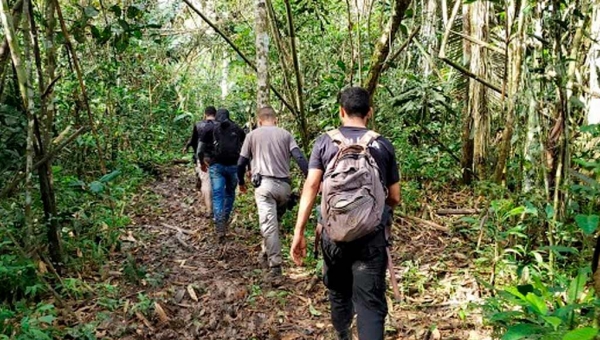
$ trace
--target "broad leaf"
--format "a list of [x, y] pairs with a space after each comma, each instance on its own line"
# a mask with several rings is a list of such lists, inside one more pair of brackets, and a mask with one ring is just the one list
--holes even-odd
[[84, 8], [84, 12], [87, 17], [92, 18], [96, 17], [99, 13], [99, 12], [95, 7], [91, 6], [87, 6]]
[[589, 235], [593, 234], [596, 230], [597, 229], [600, 218], [598, 215], [584, 215], [580, 214], [575, 217], [575, 220], [578, 226], [585, 234]]
[[570, 304], [576, 303], [581, 292], [583, 292], [585, 285], [587, 281], [587, 272], [580, 270], [579, 274], [572, 280], [569, 286], [567, 293], [567, 303]]
[[101, 177], [99, 181], [103, 183], [106, 183], [111, 181], [120, 175], [120, 170], [115, 170], [110, 173], [105, 175], [102, 177]]
[[528, 293], [526, 296], [526, 300], [530, 305], [538, 314], [543, 316], [547, 314], [548, 312], [548, 308], [545, 302], [542, 298], [537, 295], [532, 293]]
[[93, 181], [95, 182], [90, 183], [90, 190], [94, 193], [101, 193], [104, 189], [104, 184], [98, 181]]
[[598, 333], [598, 329], [590, 327], [585, 327], [587, 328], [582, 328], [573, 330], [566, 334], [565, 335], [562, 339], [563, 340], [592, 340]]
[[523, 339], [531, 335], [538, 334], [540, 333], [541, 327], [533, 324], [521, 323], [523, 324], [518, 324], [509, 328], [502, 338], [502, 340], [516, 340]]
[[46, 315], [44, 316], [40, 317], [39, 316], [38, 321], [49, 324], [53, 324], [51, 323], [57, 318], [51, 315]]
[[545, 321], [551, 325], [552, 325], [554, 330], [557, 330], [558, 328], [562, 323], [562, 319], [559, 318], [554, 316], [549, 316], [547, 317], [543, 317], [544, 321]]

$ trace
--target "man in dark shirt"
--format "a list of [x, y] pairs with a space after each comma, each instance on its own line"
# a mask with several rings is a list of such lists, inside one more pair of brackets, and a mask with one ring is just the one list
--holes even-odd
[[[212, 185], [212, 193], [213, 213], [218, 240], [220, 243], [224, 242], [227, 227], [233, 207], [235, 196], [235, 190], [238, 182], [237, 173], [237, 162], [239, 157], [240, 149], [245, 137], [244, 131], [229, 119], [229, 111], [225, 109], [218, 109], [216, 115], [216, 124], [207, 125], [200, 137], [200, 141], [198, 155], [198, 159], [206, 159], [210, 167], [209, 172]], [[230, 154], [219, 155], [215, 144], [224, 141], [215, 141], [216, 130], [225, 128], [235, 134], [240, 142], [239, 147]]]
[[241, 193], [246, 192], [244, 177], [245, 170], [251, 161], [252, 166], [253, 182], [256, 187], [255, 196], [258, 211], [261, 233], [263, 237], [262, 249], [259, 259], [263, 263], [268, 262], [271, 278], [281, 277], [282, 271], [281, 243], [279, 236], [279, 213], [285, 211], [281, 209], [287, 204], [291, 193], [290, 166], [290, 158], [294, 157], [305, 177], [308, 171], [308, 164], [291, 133], [277, 126], [276, 114], [273, 108], [268, 106], [260, 109], [258, 115], [259, 127], [248, 134], [244, 142], [238, 163], [238, 176]]
[[[381, 178], [388, 190], [386, 205], [380, 226], [371, 234], [350, 242], [332, 242], [323, 230], [321, 245], [325, 266], [324, 283], [328, 288], [331, 307], [332, 321], [339, 339], [351, 339], [350, 327], [354, 313], [357, 313], [357, 326], [360, 340], [378, 340], [384, 338], [384, 322], [387, 312], [385, 274], [387, 262], [385, 227], [391, 218], [391, 211], [400, 201], [399, 173], [392, 144], [385, 138], [379, 137], [368, 145], [369, 150], [379, 167]], [[296, 265], [301, 265], [306, 253], [305, 228], [314, 204], [327, 166], [337, 153], [338, 147], [328, 135], [324, 134], [318, 138], [314, 145], [309, 162], [309, 173], [302, 193], [291, 251], [291, 256]], [[350, 87], [341, 92], [339, 97], [342, 126], [338, 129], [346, 139], [356, 143], [367, 131], [367, 121], [373, 115], [368, 91], [358, 87]]]
[[[194, 152], [193, 157], [197, 179], [197, 188], [201, 191], [205, 206], [208, 216], [212, 215], [212, 191], [210, 179], [207, 169], [206, 159], [198, 158], [199, 145], [200, 141], [200, 136], [204, 134], [204, 132], [208, 126], [212, 126], [215, 122], [216, 110], [214, 106], [208, 106], [204, 112], [204, 120], [196, 123], [193, 128], [192, 135], [190, 139], [183, 149], [183, 153], [186, 153], [191, 146]], [[204, 155], [210, 155], [212, 151], [211, 147], [207, 147]]]

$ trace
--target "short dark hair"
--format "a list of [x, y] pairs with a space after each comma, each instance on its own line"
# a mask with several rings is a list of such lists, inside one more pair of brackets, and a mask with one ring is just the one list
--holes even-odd
[[276, 113], [274, 109], [270, 106], [267, 105], [258, 110], [258, 117], [260, 120], [273, 121], [276, 119]]
[[213, 106], [207, 106], [204, 112], [206, 116], [214, 117], [216, 114], [216, 108]]
[[340, 92], [338, 95], [338, 101], [340, 105], [349, 116], [364, 118], [367, 116], [370, 110], [370, 96], [367, 90], [363, 88], [359, 87], [348, 87]]

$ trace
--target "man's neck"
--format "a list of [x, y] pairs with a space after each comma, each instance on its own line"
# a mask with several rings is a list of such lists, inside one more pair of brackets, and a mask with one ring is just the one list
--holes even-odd
[[348, 119], [342, 123], [343, 127], [349, 127], [366, 128], [366, 122], [362, 119], [356, 118], [358, 119]]
[[264, 122], [259, 126], [264, 127], [270, 127], [275, 126], [277, 125], [273, 122]]
[[215, 120], [215, 117], [208, 117], [204, 118], [207, 120]]

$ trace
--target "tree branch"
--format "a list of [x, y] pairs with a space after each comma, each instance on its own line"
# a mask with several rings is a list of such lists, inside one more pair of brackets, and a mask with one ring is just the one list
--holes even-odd
[[381, 72], [385, 72], [391, 65], [391, 63], [395, 61], [399, 56], [408, 46], [412, 40], [420, 30], [421, 26], [420, 25], [416, 27], [415, 27], [407, 39], [393, 55], [389, 58], [388, 59], [383, 66]]
[[[78, 136], [87, 131], [88, 127], [84, 126], [75, 131], [75, 132], [61, 143], [54, 148], [49, 152], [45, 154], [43, 158], [33, 165], [33, 170], [37, 169], [43, 164], [54, 158], [56, 154], [75, 140]], [[5, 187], [0, 194], [0, 198], [4, 198], [10, 194], [14, 189], [19, 182], [25, 177], [25, 173], [19, 171], [13, 178], [10, 184]]]
[[[244, 61], [256, 72], [257, 70], [256, 65], [250, 61], [232, 41], [207, 17], [200, 12], [189, 0], [183, 0], [186, 4], [204, 20], [211, 28], [225, 40]], [[275, 88], [271, 84], [269, 86], [278, 99], [282, 101], [285, 106], [294, 114], [297, 115], [296, 111]]]
[[391, 42], [393, 41], [405, 12], [410, 4], [411, 0], [396, 0], [394, 6], [387, 30], [385, 30], [377, 43], [375, 50], [371, 59], [371, 65], [365, 86], [372, 99], [376, 91], [377, 85], [379, 81], [385, 61], [389, 55]]

